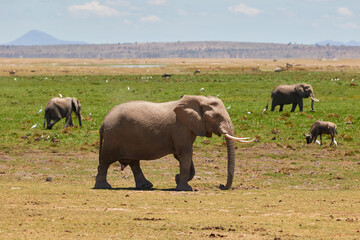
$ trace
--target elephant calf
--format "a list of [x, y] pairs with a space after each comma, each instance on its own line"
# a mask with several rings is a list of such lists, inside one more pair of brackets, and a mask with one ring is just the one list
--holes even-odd
[[337, 146], [337, 142], [336, 142], [334, 137], [337, 132], [337, 125], [331, 122], [320, 121], [316, 121], [312, 126], [308, 135], [305, 135], [306, 137], [307, 144], [311, 144], [309, 143], [313, 142], [315, 143], [318, 136], [320, 135], [320, 145], [322, 145], [322, 134], [330, 134], [332, 139], [330, 146], [331, 146], [333, 142], [335, 146]]
[[[66, 117], [66, 119], [64, 127], [65, 128], [69, 126], [73, 126], [72, 118], [71, 115], [73, 110], [78, 117], [79, 121], [79, 125], [82, 126], [81, 105], [79, 100], [75, 98], [68, 97], [64, 98], [55, 97], [50, 100], [49, 101], [45, 108], [45, 118], [47, 125], [47, 129], [51, 129], [55, 123], [56, 123], [62, 119], [62, 118]], [[45, 126], [45, 120], [44, 122], [44, 128]]]
[[[303, 110], [303, 98], [306, 98], [311, 97], [312, 101], [311, 106], [312, 111], [316, 111], [314, 109], [314, 101], [320, 101], [314, 97], [314, 92], [312, 86], [308, 84], [302, 83], [303, 84], [284, 85], [280, 85], [274, 88], [271, 95], [272, 100], [272, 104], [271, 111], [274, 111], [276, 106], [280, 104], [280, 110], [278, 111], [283, 111], [283, 106], [286, 104], [292, 104], [292, 107], [291, 112], [294, 112], [297, 105], [299, 105], [300, 112], [304, 111]], [[268, 107], [269, 101], [266, 106], [265, 111], [269, 108]]]
[[188, 183], [195, 175], [195, 170], [192, 157], [193, 153], [193, 143], [197, 136], [202, 136], [211, 137], [213, 133], [219, 136], [223, 135], [226, 137], [228, 154], [228, 174], [226, 186], [221, 185], [220, 188], [225, 190], [230, 188], [232, 184], [234, 174], [235, 154], [235, 148], [234, 141], [251, 142], [243, 140], [248, 138], [241, 139], [233, 137], [234, 129], [230, 117], [225, 108], [223, 102], [219, 99], [214, 97], [194, 96], [183, 96], [180, 100], [169, 102], [159, 103], [155, 103], [143, 101], [135, 101], [121, 104], [113, 108], [106, 116], [101, 126], [100, 131], [99, 164], [94, 188], [102, 189], [111, 188], [111, 186], [107, 181], [107, 173], [109, 166], [113, 163], [119, 161], [123, 170], [128, 164], [131, 168], [135, 181], [137, 189], [147, 189], [153, 186], [151, 182], [146, 179], [140, 167], [140, 160], [152, 160], [157, 159], [169, 154], [173, 154], [180, 164], [180, 173], [175, 176], [176, 184], [176, 190], [187, 191], [193, 190]]

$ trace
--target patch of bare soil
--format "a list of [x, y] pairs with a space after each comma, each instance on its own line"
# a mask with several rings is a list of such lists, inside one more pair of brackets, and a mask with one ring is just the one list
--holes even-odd
[[[100, 74], [104, 75], [141, 74], [152, 74], [157, 75], [166, 73], [171, 74], [193, 74], [197, 71], [201, 74], [219, 73], [219, 71], [233, 71], [237, 72], [248, 71], [273, 71], [276, 69], [281, 69], [281, 71], [301, 71], [305, 70], [312, 71], [360, 71], [360, 61], [357, 59], [263, 59], [199, 59], [185, 58], [149, 59], [39, 59], [24, 59], [1, 59], [0, 64], [2, 71], [0, 71], [0, 76], [28, 76], [49, 75], [78, 75], [89, 74], [96, 75]], [[130, 67], [120, 67], [126, 65]], [[136, 67], [140, 64], [142, 67]]]

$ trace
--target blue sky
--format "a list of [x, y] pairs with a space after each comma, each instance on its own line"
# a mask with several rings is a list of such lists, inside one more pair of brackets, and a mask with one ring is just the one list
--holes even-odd
[[310, 44], [325, 40], [330, 40], [346, 42], [353, 40], [360, 41], [360, 1], [355, 0], [203, 0], [60, 0], [0, 0], [0, 45], [14, 40], [32, 29], [43, 31], [61, 40], [70, 40], [83, 41], [91, 43], [158, 42], [219, 40], [224, 41], [257, 42], [286, 43], [291, 42]]

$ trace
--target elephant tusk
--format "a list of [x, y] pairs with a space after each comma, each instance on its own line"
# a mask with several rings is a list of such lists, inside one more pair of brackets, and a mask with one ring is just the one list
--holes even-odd
[[251, 140], [247, 141], [244, 140], [246, 139], [250, 139], [247, 137], [243, 138], [239, 138], [232, 136], [228, 134], [225, 134], [224, 136], [229, 139], [239, 142], [244, 143], [250, 143], [256, 140], [255, 138]]
[[312, 100], [318, 102], [319, 102], [319, 100], [313, 97], [311, 97]]

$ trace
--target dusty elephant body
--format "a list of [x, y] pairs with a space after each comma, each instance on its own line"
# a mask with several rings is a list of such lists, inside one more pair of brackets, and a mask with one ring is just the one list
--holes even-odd
[[[98, 173], [96, 177], [95, 188], [112, 188], [106, 179], [109, 165], [117, 161], [121, 162], [122, 168], [130, 165], [138, 189], [146, 189], [154, 186], [144, 176], [140, 167], [140, 160], [154, 160], [169, 154], [173, 154], [180, 164], [180, 173], [175, 178], [178, 190], [192, 191], [192, 187], [187, 183], [195, 176], [195, 170], [192, 158], [193, 150], [193, 143], [197, 136], [204, 136], [211, 137], [212, 133], [220, 136], [223, 134], [229, 134], [228, 137], [234, 133], [233, 126], [230, 118], [221, 100], [213, 97], [193, 96], [183, 96], [180, 100], [176, 101], [161, 103], [154, 103], [142, 101], [137, 101], [121, 104], [115, 107], [108, 113], [103, 122], [100, 129], [100, 141]], [[234, 172], [235, 156], [234, 141], [227, 138], [228, 154], [228, 178], [226, 186], [220, 187], [223, 189], [229, 189], [232, 184]]]
[[64, 128], [68, 127], [69, 126], [73, 126], [72, 118], [71, 115], [73, 111], [74, 111], [77, 116], [79, 120], [79, 126], [82, 126], [81, 105], [79, 100], [75, 98], [68, 97], [64, 98], [60, 98], [56, 97], [49, 100], [49, 101], [45, 108], [45, 115], [44, 128], [45, 126], [45, 120], [47, 125], [47, 129], [51, 129], [55, 123], [56, 123], [62, 119], [62, 118], [66, 117]]
[[[312, 101], [311, 106], [312, 111], [316, 111], [314, 109], [314, 101], [319, 101], [314, 96], [314, 92], [312, 86], [308, 84], [302, 83], [303, 84], [284, 85], [280, 85], [274, 88], [271, 95], [272, 101], [271, 111], [274, 111], [276, 106], [280, 104], [280, 110], [278, 111], [283, 111], [283, 106], [287, 104], [292, 104], [292, 107], [291, 112], [294, 112], [297, 105], [299, 105], [299, 108], [302, 113], [303, 109], [303, 98], [306, 98], [311, 97]], [[265, 111], [266, 109], [267, 111], [269, 102], [266, 106]]]

